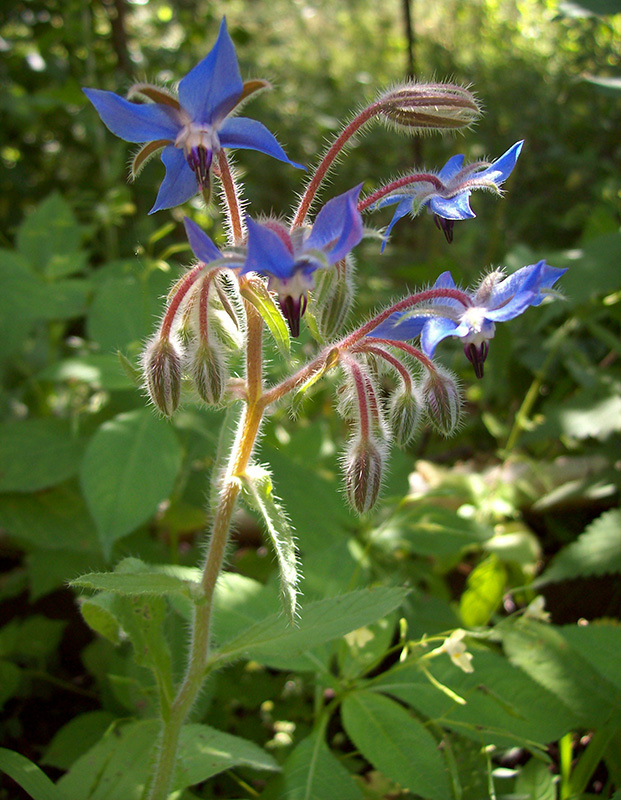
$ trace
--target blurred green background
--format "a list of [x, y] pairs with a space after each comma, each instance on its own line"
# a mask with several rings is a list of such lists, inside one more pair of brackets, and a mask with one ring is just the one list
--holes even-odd
[[[170, 283], [192, 260], [180, 220], [188, 212], [221, 244], [225, 241], [219, 208], [199, 204], [147, 216], [164, 173], [159, 159], [150, 162], [134, 184], [126, 182], [132, 146], [110, 135], [80, 90], [83, 85], [124, 93], [136, 79], [168, 84], [179, 79], [211, 48], [225, 14], [244, 78], [268, 78], [275, 88], [253, 100], [244, 113], [263, 122], [277, 136], [291, 159], [312, 166], [351, 113], [412, 71], [419, 79], [450, 79], [473, 88], [486, 111], [479, 124], [460, 135], [413, 140], [375, 125], [348, 150], [324, 193], [324, 200], [363, 181], [365, 192], [412, 166], [439, 169], [452, 154], [496, 158], [521, 138], [526, 145], [502, 199], [480, 193], [471, 198], [477, 221], [457, 223], [451, 247], [428, 216], [400, 222], [383, 257], [376, 239], [358, 247], [358, 320], [378, 304], [450, 271], [457, 282], [468, 286], [492, 266], [514, 270], [545, 257], [552, 265], [571, 267], [559, 285], [566, 297], [498, 327], [482, 381], [477, 383], [458, 343], [443, 342], [436, 355], [463, 379], [467, 414], [462, 432], [448, 442], [426, 432], [408, 451], [395, 453], [377, 520], [361, 521], [340, 507], [337, 458], [347, 430], [333, 409], [332, 380], [316, 390], [296, 423], [280, 408], [265, 429], [264, 458], [273, 462], [276, 487], [295, 524], [303, 552], [306, 597], [317, 598], [376, 580], [399, 580], [421, 589], [410, 622], [418, 635], [468, 623], [460, 606], [470, 573], [493, 560], [501, 590], [475, 625], [496, 621], [505, 593], [530, 581], [559, 556], [553, 580], [540, 582], [556, 622], [619, 616], [621, 440], [621, 243], [619, 231], [621, 139], [621, 4], [612, 0], [442, 0], [315, 0], [134, 2], [5, 0], [0, 11], [0, 528], [0, 702], [6, 703], [2, 741], [36, 761], [45, 753], [56, 777], [80, 754], [49, 755], [51, 737], [74, 715], [103, 708], [97, 731], [122, 714], [148, 715], [153, 709], [132, 683], [139, 671], [129, 656], [88, 632], [65, 583], [82, 572], [110, 567], [124, 556], [191, 565], [197, 562], [205, 521], [205, 472], [212, 465], [221, 413], [202, 408], [189, 394], [173, 424], [155, 417], [131, 377], [142, 345], [152, 331]], [[246, 675], [240, 667], [218, 679], [222, 728], [264, 742], [276, 732], [255, 709], [285, 683], [284, 673]], [[304, 181], [302, 173], [255, 152], [235, 154], [250, 213], [289, 214]], [[270, 582], [275, 572], [254, 519], [242, 516], [230, 565], [244, 577]], [[278, 701], [279, 713], [307, 732], [312, 702], [309, 686]], [[443, 553], [417, 538], [416, 525], [430, 508], [446, 538]], [[405, 524], [392, 516], [406, 495], [415, 508]], [[522, 536], [519, 548], [503, 550], [496, 537], [512, 532]], [[391, 211], [365, 217], [370, 225], [387, 225]], [[243, 674], [246, 716], [234, 705]], [[294, 354], [302, 357], [313, 345], [304, 334]], [[407, 547], [399, 538], [400, 525], [410, 531]], [[273, 375], [285, 369], [274, 357]]]

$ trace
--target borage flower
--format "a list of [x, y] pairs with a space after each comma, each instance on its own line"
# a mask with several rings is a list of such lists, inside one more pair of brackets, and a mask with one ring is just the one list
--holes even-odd
[[362, 218], [357, 209], [357, 202], [362, 184], [330, 200], [320, 211], [311, 227], [298, 227], [291, 231], [279, 221], [269, 219], [259, 223], [247, 218], [248, 234], [247, 258], [240, 274], [256, 272], [268, 278], [268, 288], [277, 294], [281, 309], [288, 323], [293, 336], [299, 336], [300, 317], [304, 314], [307, 304], [307, 293], [315, 287], [314, 274], [317, 269], [326, 269], [340, 261], [361, 241], [363, 234]]
[[[536, 264], [524, 267], [507, 277], [499, 269], [484, 277], [476, 290], [469, 292], [463, 291], [461, 300], [454, 297], [437, 299], [419, 310], [396, 312], [374, 329], [368, 336], [404, 342], [420, 335], [422, 351], [431, 358], [438, 343], [449, 336], [460, 338], [464, 345], [465, 354], [473, 365], [477, 378], [483, 377], [483, 365], [488, 353], [489, 343], [495, 333], [495, 323], [510, 320], [523, 313], [528, 307], [540, 305], [546, 295], [566, 270], [552, 267], [542, 260]], [[449, 271], [440, 275], [433, 288], [458, 290]]]
[[500, 195], [500, 186], [512, 172], [522, 148], [523, 140], [514, 145], [493, 163], [482, 161], [474, 162], [464, 166], [464, 155], [453, 156], [437, 174], [432, 173], [407, 176], [394, 182], [396, 186], [394, 190], [377, 200], [373, 207], [377, 208], [397, 204], [393, 217], [386, 231], [387, 237], [399, 219], [409, 214], [415, 217], [425, 207], [433, 214], [435, 223], [445, 234], [447, 241], [452, 242], [454, 221], [472, 218], [476, 216], [471, 208], [469, 199], [472, 191], [478, 189], [488, 190]]
[[258, 121], [242, 117], [230, 118], [231, 112], [252, 93], [267, 86], [267, 82], [259, 80], [242, 82], [234, 46], [223, 18], [216, 43], [208, 55], [180, 81], [177, 97], [160, 87], [137, 83], [128, 93], [129, 98], [140, 96], [154, 102], [144, 103], [131, 102], [109, 91], [90, 89], [83, 90], [111, 132], [128, 142], [145, 143], [133, 160], [132, 173], [134, 177], [148, 158], [160, 150], [166, 173], [155, 203], [150, 213], [182, 204], [200, 191], [208, 200], [213, 162], [222, 147], [256, 150], [297, 167], [304, 168], [290, 161], [272, 134]]
[[[299, 336], [300, 319], [306, 309], [308, 292], [314, 288], [314, 274], [316, 270], [329, 268], [343, 259], [360, 241], [363, 235], [362, 217], [356, 206], [362, 184], [332, 199], [321, 209], [312, 226], [303, 226], [291, 230], [277, 219], [269, 219], [258, 222], [246, 217], [247, 233], [245, 258], [234, 253], [224, 255], [228, 258], [228, 266], [240, 275], [255, 272], [268, 278], [268, 288], [278, 296], [279, 304], [293, 336]], [[200, 260], [207, 262], [220, 255], [208, 236], [194, 223], [186, 217], [185, 224], [191, 248]]]

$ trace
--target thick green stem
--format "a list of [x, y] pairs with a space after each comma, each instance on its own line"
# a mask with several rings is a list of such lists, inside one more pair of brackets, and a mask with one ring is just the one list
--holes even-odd
[[247, 353], [246, 377], [248, 401], [242, 417], [228, 465], [220, 481], [219, 499], [202, 574], [201, 585], [203, 595], [195, 607], [187, 671], [163, 725], [153, 773], [144, 795], [149, 800], [167, 800], [171, 789], [182, 727], [201, 689], [205, 676], [208, 658], [214, 591], [225, 557], [232, 517], [240, 490], [239, 476], [243, 475], [249, 463], [258, 434], [265, 406], [262, 396], [262, 355], [261, 350], [262, 320], [254, 308], [247, 305], [249, 343]]

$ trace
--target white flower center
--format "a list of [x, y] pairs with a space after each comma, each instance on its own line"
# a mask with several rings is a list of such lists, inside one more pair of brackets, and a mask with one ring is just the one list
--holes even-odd
[[478, 346], [494, 337], [495, 331], [495, 324], [485, 318], [486, 309], [479, 307], [472, 307], [465, 310], [462, 315], [460, 321], [465, 323], [470, 327], [470, 332], [465, 336], [460, 338], [464, 344], [474, 344]]
[[184, 150], [187, 158], [194, 150], [203, 149], [217, 155], [220, 150], [220, 142], [216, 130], [210, 125], [203, 123], [188, 122], [180, 131], [175, 141], [175, 146]]

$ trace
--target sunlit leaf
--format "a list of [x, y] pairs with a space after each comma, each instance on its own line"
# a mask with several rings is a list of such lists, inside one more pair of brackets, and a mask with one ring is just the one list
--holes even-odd
[[65, 800], [62, 793], [43, 771], [28, 759], [19, 753], [0, 747], [0, 771], [5, 772], [28, 793], [33, 800]]
[[240, 287], [241, 295], [256, 308], [270, 331], [279, 349], [284, 355], [288, 355], [290, 351], [290, 336], [287, 324], [281, 312], [267, 288], [262, 282], [257, 281], [251, 284], [246, 283]]
[[249, 466], [241, 479], [245, 497], [249, 503], [261, 516], [275, 552], [279, 566], [281, 593], [283, 609], [289, 621], [293, 623], [296, 616], [298, 584], [299, 579], [296, 546], [293, 532], [283, 509], [274, 497], [271, 476], [267, 470], [258, 466]]
[[342, 706], [343, 724], [349, 737], [367, 760], [388, 777], [415, 794], [430, 800], [444, 800], [451, 796], [447, 765], [440, 752], [437, 742], [422, 723], [400, 705], [387, 697], [370, 692], [358, 691], [347, 695]]

